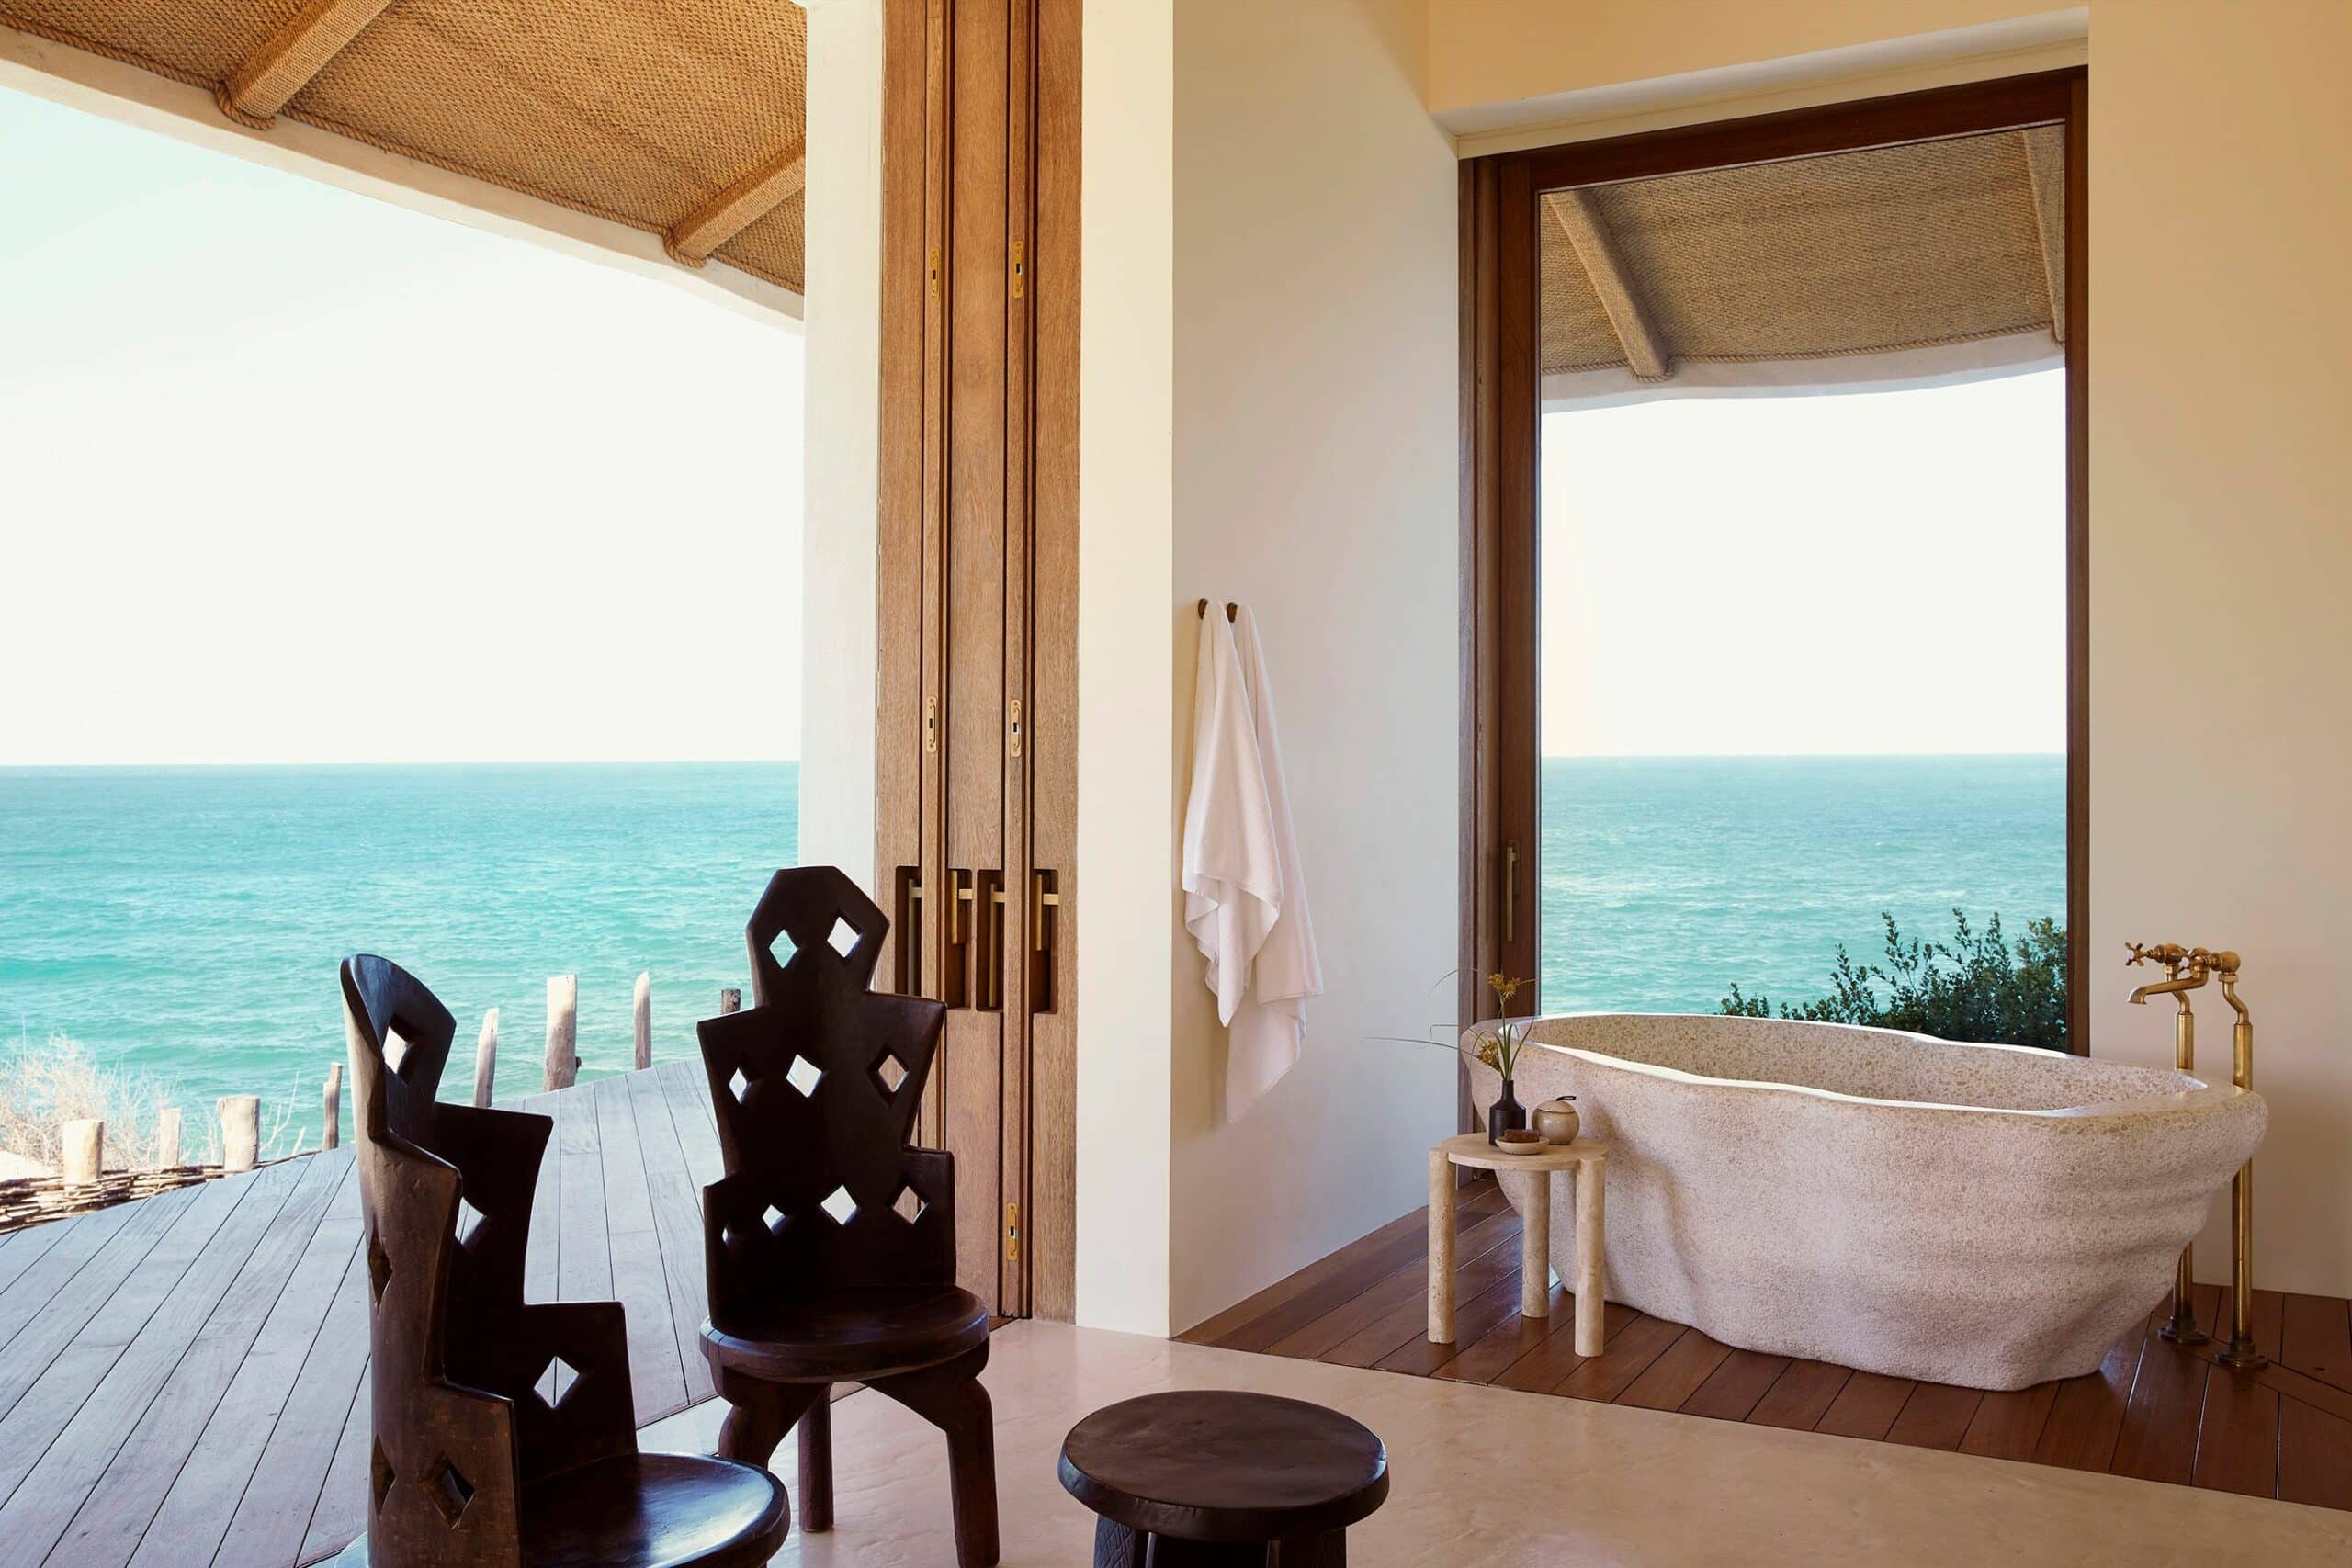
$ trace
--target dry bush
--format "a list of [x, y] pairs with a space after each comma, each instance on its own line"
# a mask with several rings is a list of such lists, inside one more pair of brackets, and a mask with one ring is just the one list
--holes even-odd
[[0, 1060], [0, 1152], [13, 1154], [54, 1171], [61, 1162], [60, 1128], [66, 1121], [92, 1119], [105, 1122], [105, 1166], [108, 1168], [143, 1168], [155, 1163], [158, 1111], [174, 1101], [167, 1087], [146, 1074], [103, 1067], [91, 1061], [78, 1043], [60, 1033], [40, 1047], [22, 1043]]

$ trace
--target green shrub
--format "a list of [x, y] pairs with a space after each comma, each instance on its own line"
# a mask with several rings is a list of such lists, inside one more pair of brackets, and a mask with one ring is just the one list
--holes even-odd
[[[2052, 917], [2032, 919], [2025, 939], [2007, 945], [1997, 912], [1979, 933], [1957, 908], [1952, 942], [1905, 941], [1892, 914], [1883, 913], [1886, 938], [1883, 963], [1857, 965], [1841, 942], [1838, 949], [1830, 995], [1776, 1010], [1781, 1018], [1865, 1025], [1917, 1032], [1957, 1041], [2009, 1043], [2059, 1050], [2066, 1049], [2066, 932]], [[1769, 997], [1747, 998], [1736, 983], [1720, 1006], [1728, 1016], [1774, 1017]]]

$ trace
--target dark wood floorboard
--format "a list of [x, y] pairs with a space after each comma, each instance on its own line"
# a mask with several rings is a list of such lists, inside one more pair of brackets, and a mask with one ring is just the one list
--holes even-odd
[[1661, 1410], [1679, 1409], [1731, 1355], [1730, 1349], [1694, 1329], [1687, 1329], [1618, 1396], [1617, 1403]]
[[[1270, 1353], [1303, 1359], [1317, 1359], [1363, 1329], [1419, 1299], [1425, 1287], [1426, 1269], [1409, 1267], [1392, 1272], [1335, 1307], [1300, 1325], [1266, 1348]], [[1485, 1217], [1457, 1231], [1457, 1269], [1469, 1269], [1489, 1248], [1504, 1245], [1515, 1251], [1519, 1244], [1518, 1216], [1507, 1210]]]
[[2031, 1461], [2053, 1407], [2059, 1385], [2048, 1382], [2026, 1390], [1985, 1393], [1977, 1406], [1959, 1445], [1960, 1451], [1986, 1457], [2020, 1461]]
[[1697, 1331], [1611, 1302], [1604, 1307], [1604, 1352], [1590, 1359], [1574, 1353], [1573, 1297], [1553, 1286], [1547, 1317], [1529, 1321], [1518, 1313], [1516, 1220], [1491, 1182], [1464, 1192], [1458, 1220], [1455, 1343], [1426, 1342], [1426, 1213], [1408, 1213], [1200, 1325], [1182, 1338], [1222, 1348], [1316, 1357], [1387, 1371], [2016, 1461], [2115, 1473], [2352, 1509], [2352, 1301], [2256, 1291], [2250, 1325], [2256, 1345], [2277, 1363], [2247, 1373], [2218, 1366], [2229, 1305], [2218, 1286], [2199, 1286], [2192, 1309], [2213, 1343], [2180, 1348], [2155, 1336], [2170, 1309], [2162, 1303], [2118, 1341], [2093, 1373], [2019, 1390], [1990, 1392], [1893, 1377], [1727, 1347]]
[[1738, 1422], [1745, 1422], [1768, 1393], [1791, 1365], [1790, 1359], [1733, 1348], [1679, 1408], [1684, 1413]]
[[1913, 1381], [1858, 1371], [1849, 1377], [1814, 1429], [1819, 1432], [1871, 1440], [1884, 1439], [1917, 1385]]
[[1794, 1359], [1746, 1418], [1751, 1423], [1809, 1431], [1816, 1426], [1853, 1374], [1850, 1370], [1816, 1361]]
[[1932, 1382], [1917, 1382], [1886, 1436], [1890, 1442], [1950, 1450], [1959, 1450], [1984, 1396], [1981, 1391]]

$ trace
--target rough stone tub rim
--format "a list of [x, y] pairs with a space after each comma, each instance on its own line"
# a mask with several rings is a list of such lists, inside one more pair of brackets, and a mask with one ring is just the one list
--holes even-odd
[[[1767, 1080], [1717, 1077], [1578, 1047], [1526, 1038], [1520, 1048], [1537, 1048], [1603, 1067], [1637, 1073], [1669, 1082], [1797, 1095], [1829, 1102], [1902, 1111], [2064, 1120], [2164, 1116], [2255, 1095], [2256, 1091], [2181, 1074], [2196, 1089], [2054, 1108], [1996, 1107], [1859, 1096], [1812, 1086]], [[2031, 1046], [1951, 1040], [1912, 1032], [1820, 1021], [1772, 1019], [1745, 1021], [1803, 1024], [1806, 1029], [1837, 1031], [1942, 1048], [1992, 1051], [2041, 1057], [2066, 1055]], [[1580, 1011], [1481, 1021], [1465, 1032], [1465, 1041], [1494, 1031], [1505, 1021], [1522, 1026], [1580, 1020], [1671, 1020], [1739, 1025], [1739, 1015], [1606, 1011]], [[2084, 1056], [2075, 1060], [2102, 1061], [2107, 1059]], [[2141, 1070], [2177, 1072], [2162, 1067]], [[2111, 1063], [2127, 1068], [2139, 1064]]]

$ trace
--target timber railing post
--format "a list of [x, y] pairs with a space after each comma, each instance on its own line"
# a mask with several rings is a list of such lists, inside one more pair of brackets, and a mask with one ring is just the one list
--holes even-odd
[[651, 1066], [651, 1006], [650, 972], [641, 972], [636, 980], [633, 999], [634, 1067], [639, 1071]]
[[340, 1094], [345, 1064], [338, 1062], [331, 1065], [322, 1092], [323, 1120], [322, 1150], [334, 1150], [339, 1145]]
[[66, 1186], [87, 1186], [98, 1181], [103, 1167], [104, 1122], [91, 1119], [80, 1119], [64, 1122], [61, 1128], [60, 1179]]
[[551, 976], [548, 982], [548, 1014], [543, 1089], [551, 1090], [569, 1087], [574, 1082], [580, 1063], [576, 1054], [578, 986], [576, 975]]
[[239, 1095], [220, 1098], [217, 1108], [221, 1128], [223, 1173], [235, 1173], [252, 1170], [256, 1163], [259, 1146], [259, 1096]]
[[158, 1111], [155, 1156], [155, 1166], [161, 1169], [177, 1169], [181, 1165], [181, 1151], [182, 1112], [178, 1107], [164, 1107]]
[[492, 1103], [498, 1037], [499, 1010], [495, 1008], [486, 1010], [478, 1041], [472, 1102], [475, 1107], [488, 1107]]
[[725, 987], [720, 990], [719, 1012], [723, 1015], [733, 1014], [741, 1011], [741, 992], [740, 988]]

